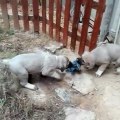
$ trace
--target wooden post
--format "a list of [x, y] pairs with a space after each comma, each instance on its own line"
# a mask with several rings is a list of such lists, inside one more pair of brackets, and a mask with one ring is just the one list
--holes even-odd
[[46, 0], [42, 0], [42, 30], [45, 34], [46, 32]]
[[18, 12], [17, 5], [17, 1], [15, 0], [10, 0], [11, 5], [12, 9], [13, 17], [14, 22], [14, 26], [16, 30], [19, 30], [20, 28], [18, 17]]
[[27, 31], [29, 30], [29, 25], [28, 12], [28, 0], [21, 0], [22, 7], [23, 11], [23, 20], [24, 30]]
[[80, 13], [80, 9], [82, 2], [82, 0], [75, 0], [75, 4], [74, 13], [74, 17], [72, 26], [72, 30], [71, 43], [71, 49], [74, 50], [75, 50], [76, 43], [77, 33], [78, 25], [80, 17], [79, 15]]
[[33, 18], [34, 28], [34, 32], [40, 33], [39, 32], [39, 1], [37, 0], [33, 0]]
[[8, 17], [7, 4], [6, 0], [0, 0], [1, 7], [3, 20], [4, 20], [4, 25], [6, 30], [10, 28], [9, 18]]
[[93, 30], [93, 31], [90, 43], [89, 49], [90, 51], [96, 47], [96, 44], [99, 32], [100, 28], [100, 26], [103, 14], [105, 7], [105, 0], [100, 0], [99, 3], [99, 5], [97, 11], [94, 25]]
[[60, 29], [61, 15], [61, 9], [62, 7], [61, 0], [56, 0], [56, 40], [59, 41], [60, 41]]
[[54, 0], [49, 0], [49, 34], [52, 39], [53, 37], [53, 12]]
[[70, 10], [71, 0], [66, 0], [65, 8], [65, 12], [64, 23], [63, 36], [63, 41], [62, 42], [65, 47], [67, 45], [68, 35], [68, 28], [69, 24]]
[[84, 51], [85, 45], [86, 45], [88, 30], [89, 24], [89, 20], [91, 12], [93, 0], [87, 0], [86, 2], [85, 11], [83, 19], [83, 23], [82, 27], [81, 36], [79, 50], [79, 54], [81, 55]]

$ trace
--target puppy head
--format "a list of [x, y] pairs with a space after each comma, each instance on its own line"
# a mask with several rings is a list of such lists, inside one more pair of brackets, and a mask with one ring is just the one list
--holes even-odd
[[60, 55], [57, 57], [58, 61], [58, 68], [63, 72], [68, 66], [70, 62], [68, 58], [65, 56]]
[[95, 66], [95, 62], [94, 57], [91, 52], [87, 51], [85, 51], [82, 56], [82, 60], [83, 58], [85, 68], [90, 69], [91, 69]]

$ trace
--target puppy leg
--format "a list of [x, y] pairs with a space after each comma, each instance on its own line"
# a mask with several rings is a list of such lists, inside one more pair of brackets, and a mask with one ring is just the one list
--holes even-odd
[[115, 62], [113, 63], [115, 64], [113, 64], [115, 68], [115, 72], [113, 73], [118, 74], [120, 74], [120, 58]]
[[45, 70], [42, 71], [42, 75], [52, 77], [58, 79], [62, 79], [61, 74], [58, 72], [54, 70], [43, 69]]
[[[28, 74], [27, 70], [23, 67], [21, 66], [17, 66], [17, 70], [16, 67], [14, 67], [16, 68], [12, 67], [12, 71], [15, 75], [16, 73], [16, 75], [20, 81], [20, 83], [22, 86], [32, 90], [35, 90], [36, 88], [36, 86], [29, 83], [28, 82]], [[18, 68], [19, 68], [19, 69], [18, 70]]]
[[57, 71], [52, 71], [48, 73], [48, 76], [61, 80], [64, 79], [65, 74], [63, 74], [59, 72], [56, 70]]
[[35, 85], [28, 83], [28, 74], [20, 74], [22, 75], [18, 75], [18, 77], [20, 81], [20, 83], [22, 86], [32, 90], [36, 90], [37, 89]]
[[102, 64], [98, 69], [96, 73], [96, 76], [99, 77], [101, 76], [109, 64]]
[[118, 67], [120, 67], [120, 58], [118, 58], [115, 64], [116, 69]]
[[115, 74], [120, 74], [120, 58], [116, 61], [115, 66], [116, 69]]

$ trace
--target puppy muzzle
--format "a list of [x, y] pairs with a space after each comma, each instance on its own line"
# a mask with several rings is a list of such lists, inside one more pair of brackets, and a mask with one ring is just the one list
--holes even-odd
[[61, 72], [65, 72], [63, 71], [67, 68], [61, 68]]
[[63, 72], [68, 68], [71, 63], [70, 60], [67, 66], [66, 64], [66, 67], [62, 67], [61, 70], [61, 72]]

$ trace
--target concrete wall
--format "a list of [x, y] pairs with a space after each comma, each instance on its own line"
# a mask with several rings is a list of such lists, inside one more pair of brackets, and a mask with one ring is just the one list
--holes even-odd
[[120, 0], [115, 0], [113, 11], [113, 12], [110, 24], [110, 29], [109, 27], [110, 32], [116, 32], [118, 24], [120, 20]]

